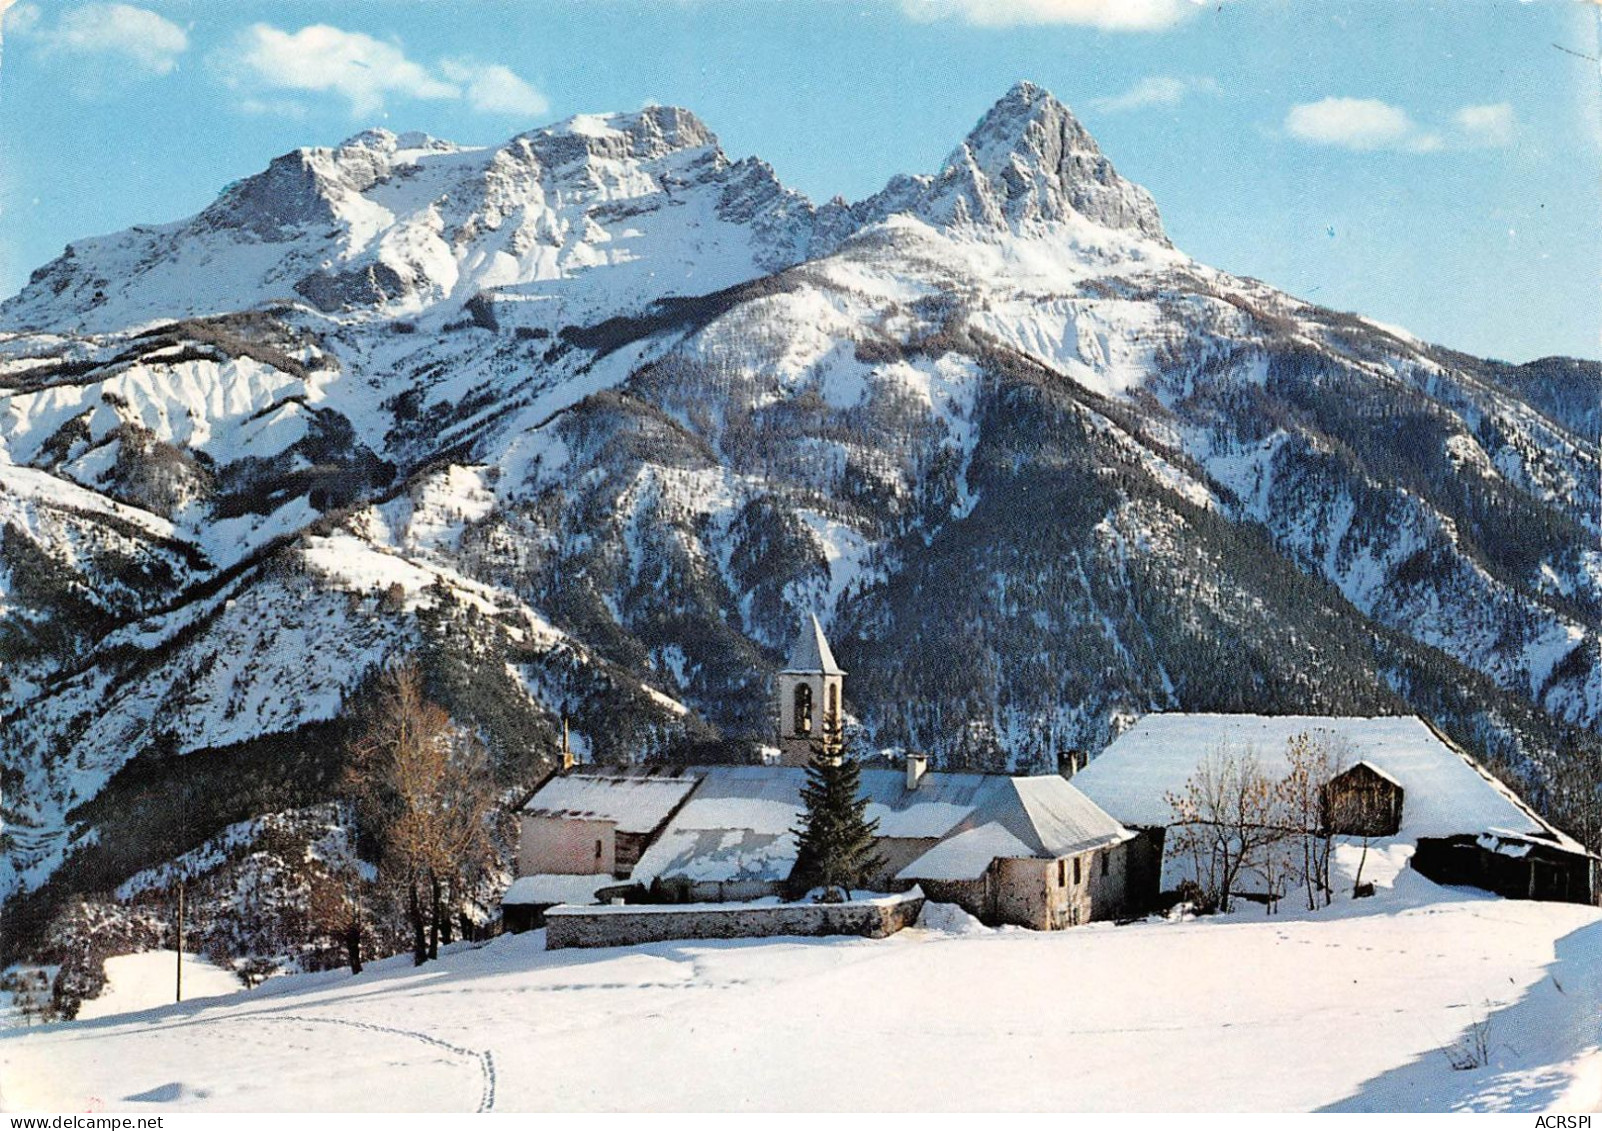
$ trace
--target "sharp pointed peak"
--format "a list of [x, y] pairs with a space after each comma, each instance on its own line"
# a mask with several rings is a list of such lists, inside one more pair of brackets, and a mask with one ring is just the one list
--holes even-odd
[[1021, 80], [988, 110], [948, 158], [937, 177], [895, 180], [861, 212], [913, 210], [940, 223], [976, 224], [982, 227], [1061, 220], [1076, 215], [1110, 229], [1124, 229], [1166, 245], [1158, 211], [1145, 190], [1118, 175], [1095, 141], [1069, 109], [1042, 86]]
[[1014, 83], [996, 105], [1019, 104], [1031, 106], [1044, 103], [1052, 103], [1062, 105], [1049, 90], [1027, 79], [1022, 79]]
[[847, 674], [837, 664], [820, 622], [815, 614], [809, 614], [802, 622], [801, 628], [784, 671], [792, 673], [821, 673], [829, 675], [842, 675]]
[[1044, 88], [1025, 80], [1017, 83], [1001, 98], [988, 109], [947, 162], [947, 168], [971, 159], [985, 169], [1011, 159], [1011, 155], [1023, 151], [1035, 154], [1046, 135], [1056, 135], [1060, 144], [1076, 152], [1099, 155], [1099, 147], [1066, 105]]

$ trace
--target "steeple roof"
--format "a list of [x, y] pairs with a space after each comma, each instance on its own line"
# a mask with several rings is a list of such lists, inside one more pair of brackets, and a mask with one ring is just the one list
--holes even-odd
[[815, 614], [809, 614], [808, 622], [804, 622], [785, 669], [786, 673], [798, 673], [836, 675], [846, 674], [837, 664], [820, 624]]

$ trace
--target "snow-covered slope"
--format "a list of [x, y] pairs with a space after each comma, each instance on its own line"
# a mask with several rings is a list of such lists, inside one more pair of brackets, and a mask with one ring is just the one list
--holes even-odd
[[[1211, 920], [1097, 926], [1054, 933], [986, 929], [949, 913], [884, 940], [745, 940], [544, 953], [540, 931], [453, 950], [420, 970], [397, 958], [353, 977], [342, 971], [272, 980], [253, 991], [135, 1014], [0, 1035], [0, 1090], [6, 1110], [231, 1111], [879, 1110], [892, 1111], [1588, 1111], [1602, 1099], [1602, 1058], [1597, 1054], [1602, 925], [1595, 908], [1487, 899], [1439, 889], [1406, 870], [1374, 898], [1311, 914], [1262, 917], [1260, 909]], [[1474, 1048], [1473, 1026], [1486, 1027], [1487, 1064], [1454, 1072], [1448, 1055]]]
[[935, 174], [898, 178], [868, 201], [812, 206], [755, 159], [731, 161], [687, 110], [579, 116], [485, 150], [381, 131], [280, 158], [188, 221], [78, 242], [0, 308], [0, 732], [7, 844], [0, 896], [31, 892], [28, 915], [48, 916], [66, 891], [102, 889], [171, 853], [120, 815], [182, 766], [217, 787], [186, 848], [238, 820], [323, 800], [337, 778], [338, 729], [378, 663], [408, 650], [424, 655], [435, 691], [486, 736], [509, 783], [541, 771], [562, 715], [595, 758], [742, 756], [771, 733], [769, 682], [804, 612], [819, 613], [840, 656], [862, 745], [920, 747], [948, 766], [1050, 768], [1059, 749], [1100, 747], [1133, 717], [1158, 709], [1427, 715], [1562, 819], [1596, 789], [1602, 682], [1599, 456], [1580, 394], [1597, 376], [1584, 362], [1508, 367], [1458, 354], [1197, 264], [1168, 241], [1149, 195], [1120, 177], [1065, 106], [1023, 83], [996, 104]]

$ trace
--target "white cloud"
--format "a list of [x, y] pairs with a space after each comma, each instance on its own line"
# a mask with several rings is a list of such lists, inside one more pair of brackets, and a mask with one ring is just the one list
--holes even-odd
[[1458, 109], [1449, 128], [1430, 130], [1419, 126], [1404, 109], [1379, 100], [1330, 97], [1320, 101], [1292, 106], [1285, 119], [1285, 129], [1290, 135], [1306, 142], [1366, 151], [1385, 150], [1430, 153], [1476, 147], [1500, 147], [1512, 144], [1516, 126], [1514, 112], [1508, 104], [1470, 105]]
[[1287, 114], [1284, 127], [1293, 136], [1312, 143], [1362, 150], [1403, 147], [1416, 133], [1417, 128], [1405, 110], [1376, 99], [1329, 97], [1317, 102], [1294, 105]]
[[1444, 142], [1438, 134], [1421, 129], [1405, 110], [1377, 99], [1330, 97], [1318, 102], [1294, 105], [1287, 115], [1284, 126], [1290, 135], [1307, 142], [1362, 151], [1383, 150], [1398, 150], [1422, 153], [1434, 152], [1444, 148]]
[[1454, 121], [1466, 141], [1470, 144], [1492, 147], [1506, 147], [1513, 143], [1516, 131], [1516, 119], [1512, 107], [1506, 103], [1464, 106], [1455, 114]]
[[355, 116], [370, 116], [382, 110], [387, 94], [398, 94], [417, 99], [448, 99], [461, 97], [461, 89], [432, 75], [426, 68], [407, 58], [399, 46], [327, 25], [311, 25], [292, 33], [260, 22], [245, 31], [238, 42], [231, 69], [234, 79], [265, 88], [336, 94], [348, 100]]
[[465, 97], [473, 109], [480, 112], [523, 116], [545, 114], [550, 105], [543, 94], [504, 65], [479, 63], [465, 59], [449, 59], [441, 62], [440, 69], [446, 78], [462, 85]]
[[36, 4], [14, 0], [0, 0], [0, 33], [26, 34], [36, 27], [40, 19], [40, 11]]
[[980, 27], [1005, 27], [1025, 25], [1076, 25], [1112, 31], [1157, 31], [1173, 26], [1205, 6], [1202, 0], [902, 0], [903, 12], [917, 20], [957, 19]]
[[1093, 100], [1092, 106], [1105, 112], [1122, 112], [1152, 107], [1177, 105], [1194, 93], [1216, 94], [1219, 90], [1218, 84], [1211, 78], [1184, 78], [1166, 75], [1145, 77], [1123, 93]]
[[184, 29], [152, 11], [122, 3], [94, 3], [66, 11], [52, 24], [41, 23], [37, 8], [30, 4], [21, 5], [7, 16], [7, 30], [25, 33], [35, 40], [45, 54], [115, 56], [131, 64], [137, 70], [153, 75], [167, 75], [177, 67], [177, 59], [189, 48], [188, 36]]
[[212, 61], [231, 83], [247, 92], [240, 108], [252, 113], [270, 113], [277, 109], [303, 113], [304, 105], [264, 96], [263, 92], [284, 91], [333, 95], [346, 99], [355, 118], [380, 114], [390, 96], [422, 100], [463, 100], [478, 112], [522, 115], [542, 113], [549, 107], [543, 95], [505, 66], [462, 59], [445, 60], [433, 68], [409, 58], [400, 44], [324, 24], [311, 25], [292, 32], [259, 22], [242, 32], [230, 51], [218, 53]]

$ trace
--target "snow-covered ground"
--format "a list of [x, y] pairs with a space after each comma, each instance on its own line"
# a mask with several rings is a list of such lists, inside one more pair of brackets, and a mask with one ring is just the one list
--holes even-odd
[[[107, 986], [98, 997], [84, 1002], [79, 1013], [79, 1020], [85, 1021], [151, 1009], [172, 1002], [177, 987], [175, 950], [159, 950], [110, 958], [106, 963]], [[186, 1001], [209, 998], [240, 992], [244, 988], [238, 977], [199, 955], [185, 954], [183, 958], [183, 994]]]
[[[1393, 883], [1374, 898], [1319, 912], [1266, 917], [1256, 908], [1222, 919], [1093, 926], [1053, 934], [984, 929], [949, 909], [888, 940], [833, 939], [666, 943], [630, 949], [544, 951], [541, 932], [456, 948], [418, 970], [404, 958], [378, 963], [358, 978], [339, 972], [279, 979], [244, 995], [8, 1034], [0, 1041], [0, 1090], [8, 1110], [152, 1109], [157, 1106], [220, 1110], [476, 1110], [852, 1109], [1285, 1110], [1594, 1109], [1602, 1099], [1602, 912], [1572, 905], [1504, 901], [1379, 869]], [[1445, 1053], [1484, 1022], [1489, 1064], [1455, 1071]]]

